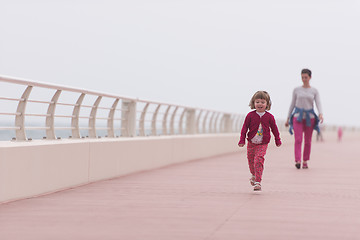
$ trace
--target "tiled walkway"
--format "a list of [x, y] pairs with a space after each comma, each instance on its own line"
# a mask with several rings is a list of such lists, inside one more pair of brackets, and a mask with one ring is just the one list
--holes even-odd
[[256, 239], [269, 240], [324, 239], [329, 240], [360, 239], [360, 158], [356, 151], [360, 148], [360, 136], [357, 141], [351, 140], [339, 143], [335, 141], [314, 142], [310, 168], [297, 170], [293, 164], [293, 144], [284, 144], [281, 148], [270, 147], [266, 156], [265, 169], [263, 180], [263, 192], [254, 193], [248, 181], [249, 174], [244, 151], [238, 153], [200, 160], [101, 182], [45, 196], [0, 205], [0, 240], [28, 239], [41, 240], [73, 239], [80, 240], [178, 240], [219, 240]]

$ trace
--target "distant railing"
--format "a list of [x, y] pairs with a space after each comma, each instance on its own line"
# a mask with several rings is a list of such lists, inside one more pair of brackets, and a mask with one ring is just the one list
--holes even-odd
[[26, 141], [34, 138], [57, 139], [65, 137], [78, 139], [87, 137], [92, 138], [106, 137], [110, 138], [119, 137], [151, 136], [185, 134], [228, 133], [239, 132], [245, 115], [210, 110], [132, 98], [82, 89], [32, 81], [4, 76], [0, 76], [0, 136], [5, 132], [15, 141]]

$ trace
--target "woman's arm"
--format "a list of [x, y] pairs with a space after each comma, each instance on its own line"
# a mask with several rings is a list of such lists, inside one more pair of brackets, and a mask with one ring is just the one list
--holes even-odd
[[321, 104], [319, 92], [316, 89], [315, 98], [315, 103], [319, 113], [319, 119], [322, 124], [323, 122], [323, 115], [322, 106]]

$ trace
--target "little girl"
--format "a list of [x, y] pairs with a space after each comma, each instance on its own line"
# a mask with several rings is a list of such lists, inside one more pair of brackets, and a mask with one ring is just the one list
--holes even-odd
[[248, 113], [245, 119], [241, 132], [240, 140], [238, 144], [239, 148], [245, 146], [245, 138], [247, 133], [248, 146], [247, 144], [247, 155], [250, 171], [252, 175], [250, 182], [253, 187], [254, 185], [254, 191], [261, 191], [261, 183], [264, 164], [264, 157], [266, 153], [267, 147], [271, 137], [270, 134], [270, 127], [275, 139], [275, 143], [278, 148], [281, 144], [280, 135], [273, 115], [266, 111], [271, 109], [271, 102], [269, 94], [265, 91], [257, 91], [253, 96], [249, 104], [250, 108], [255, 110]]

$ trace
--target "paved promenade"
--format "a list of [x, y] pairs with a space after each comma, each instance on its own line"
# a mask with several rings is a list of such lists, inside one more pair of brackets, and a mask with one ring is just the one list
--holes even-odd
[[41, 240], [73, 239], [80, 240], [153, 240], [224, 240], [251, 239], [272, 240], [323, 239], [329, 240], [360, 239], [360, 158], [357, 153], [360, 146], [360, 137], [355, 140], [347, 139], [340, 143], [327, 139], [323, 142], [314, 142], [311, 161], [307, 170], [297, 170], [293, 163], [293, 147], [290, 142], [278, 148], [272, 146], [267, 152], [263, 180], [263, 191], [258, 193], [253, 191], [248, 181], [249, 175], [245, 151], [191, 162], [96, 183], [44, 196], [0, 205], [0, 240], [28, 239]]

